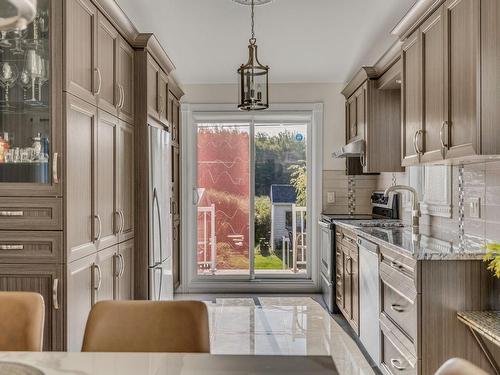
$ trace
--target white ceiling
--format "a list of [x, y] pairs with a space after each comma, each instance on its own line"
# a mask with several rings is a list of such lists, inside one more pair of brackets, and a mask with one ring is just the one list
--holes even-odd
[[[270, 4], [256, 7], [256, 34], [261, 62], [271, 67], [270, 79], [271, 83], [308, 82], [346, 82], [360, 66], [373, 64], [395, 40], [390, 31], [416, 0], [275, 0]], [[236, 83], [236, 68], [247, 60], [247, 46], [250, 33], [250, 8], [228, 0], [116, 0], [140, 31], [155, 33], [178, 69], [176, 73], [182, 84], [215, 83]]]

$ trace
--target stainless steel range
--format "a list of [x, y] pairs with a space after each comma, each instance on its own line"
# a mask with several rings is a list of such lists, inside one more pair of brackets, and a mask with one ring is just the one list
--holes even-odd
[[364, 227], [375, 227], [386, 228], [403, 226], [398, 219], [399, 207], [398, 196], [396, 193], [392, 193], [386, 198], [383, 192], [374, 192], [371, 198], [372, 214], [356, 214], [352, 215], [346, 214], [323, 214], [319, 222], [320, 232], [321, 281], [321, 285], [324, 301], [331, 313], [337, 313], [340, 311], [336, 305], [335, 294], [335, 277], [336, 273], [335, 246], [335, 221], [349, 221], [356, 220], [356, 225]]

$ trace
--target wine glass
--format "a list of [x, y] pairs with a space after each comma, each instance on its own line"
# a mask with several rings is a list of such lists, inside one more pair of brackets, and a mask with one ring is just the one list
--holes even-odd
[[26, 69], [23, 69], [20, 75], [19, 80], [19, 84], [23, 91], [23, 100], [26, 101], [27, 99], [27, 91], [31, 86], [32, 84], [30, 75]]
[[49, 79], [49, 65], [47, 60], [42, 58], [40, 60], [40, 75], [38, 78], [38, 99], [41, 103], [42, 101], [42, 90], [43, 86]]
[[10, 48], [12, 45], [8, 39], [7, 38], [7, 31], [1, 31], [0, 34], [0, 47], [3, 48]]
[[26, 56], [24, 69], [30, 78], [31, 80], [31, 86], [32, 92], [31, 99], [26, 100], [27, 103], [34, 104], [38, 102], [35, 96], [35, 80], [40, 77], [42, 73], [41, 66], [41, 58], [38, 54], [35, 49], [31, 49], [26, 52]]
[[7, 109], [11, 107], [9, 104], [9, 90], [15, 83], [19, 77], [19, 73], [16, 65], [12, 64], [8, 62], [0, 62], [0, 84], [4, 89], [4, 93], [3, 108]]
[[11, 52], [15, 55], [20, 55], [24, 53], [24, 51], [21, 47], [21, 42], [24, 38], [26, 34], [26, 30], [17, 29], [12, 32], [15, 43], [15, 45], [11, 50]]

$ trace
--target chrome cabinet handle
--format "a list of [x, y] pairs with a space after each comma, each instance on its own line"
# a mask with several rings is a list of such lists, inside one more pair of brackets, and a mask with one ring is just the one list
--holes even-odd
[[100, 267], [98, 264], [94, 263], [93, 266], [94, 272], [97, 271], [97, 274], [98, 276], [96, 285], [93, 285], [93, 287], [95, 291], [99, 291], [101, 287], [102, 283], [102, 272]]
[[95, 68], [95, 72], [97, 73], [98, 79], [98, 84], [97, 89], [94, 94], [97, 95], [99, 95], [101, 91], [102, 81], [102, 76], [99, 68]]
[[120, 270], [118, 276], [119, 278], [123, 277], [123, 275], [125, 271], [125, 263], [124, 258], [122, 254], [118, 254], [120, 265]]
[[403, 366], [402, 367], [402, 363], [401, 359], [391, 358], [390, 361], [392, 366], [399, 371], [403, 371], [407, 368]]
[[346, 268], [346, 272], [350, 275], [352, 275], [352, 259], [351, 257], [347, 257], [346, 262], [348, 262], [348, 266], [349, 265], [347, 269]]
[[94, 215], [94, 219], [97, 219], [98, 225], [98, 230], [96, 235], [95, 236], [94, 241], [99, 241], [101, 237], [102, 231], [102, 224], [101, 219], [99, 215]]
[[122, 109], [124, 105], [124, 101], [125, 97], [124, 89], [122, 85], [120, 85], [121, 93], [122, 93], [121, 96], [122, 101], [121, 102], [120, 109]]
[[59, 279], [57, 278], [56, 277], [53, 281], [52, 295], [53, 299], [52, 298], [53, 303], [53, 307], [56, 311], [57, 310], [60, 308], [58, 300], [58, 293]]
[[24, 211], [0, 211], [0, 216], [7, 217], [17, 217], [24, 216]]
[[443, 138], [444, 132], [444, 127], [447, 126], [448, 126], [448, 121], [444, 121], [441, 126], [440, 131], [440, 138], [441, 146], [443, 149], [448, 148], [448, 144], [446, 142], [446, 145]]
[[366, 167], [366, 158], [364, 153], [360, 155], [360, 162], [363, 167]]
[[120, 216], [121, 222], [120, 230], [118, 231], [121, 233], [123, 233], [125, 224], [124, 214], [122, 209], [121, 209], [118, 211]]
[[391, 266], [398, 269], [402, 269], [403, 267], [402, 265], [395, 261], [391, 261]]
[[121, 84], [117, 84], [119, 94], [119, 98], [117, 106], [118, 109], [122, 109], [123, 108], [124, 100], [124, 90]]
[[[115, 278], [119, 278], [121, 267], [121, 262], [119, 258], [119, 254], [114, 254], [113, 256], [114, 272], [114, 276]], [[118, 264], [120, 265], [118, 268]]]
[[58, 159], [59, 155], [56, 151], [53, 155], [52, 166], [53, 183], [57, 184], [60, 182], [58, 174]]
[[421, 129], [417, 130], [414, 136], [414, 148], [417, 155], [420, 155], [424, 152], [419, 148], [418, 144], [418, 140], [419, 136], [423, 134], [425, 132]]
[[4, 245], [0, 245], [0, 250], [22, 250], [24, 249], [24, 245], [20, 244], [2, 244]]
[[[120, 233], [121, 231], [121, 216], [119, 210], [116, 210], [114, 213], [114, 220], [115, 218], [114, 225], [114, 233], [115, 235]], [[116, 219], [117, 215], [120, 222], [119, 224], [117, 219], [116, 221]]]
[[391, 304], [391, 309], [396, 312], [401, 313], [405, 311], [405, 310], [401, 305], [397, 304]]

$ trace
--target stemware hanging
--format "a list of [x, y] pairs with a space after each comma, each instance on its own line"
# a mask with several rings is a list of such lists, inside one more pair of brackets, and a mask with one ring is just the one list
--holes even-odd
[[17, 66], [8, 62], [0, 62], [0, 85], [4, 90], [4, 97], [2, 103], [1, 102], [2, 109], [8, 109], [12, 108], [9, 102], [9, 89], [14, 86], [19, 76], [19, 74]]
[[26, 103], [34, 105], [38, 104], [40, 102], [36, 98], [35, 94], [36, 90], [36, 79], [40, 77], [42, 73], [42, 67], [41, 58], [35, 49], [31, 49], [26, 52], [26, 56], [24, 69], [31, 80], [31, 98], [26, 100]]

